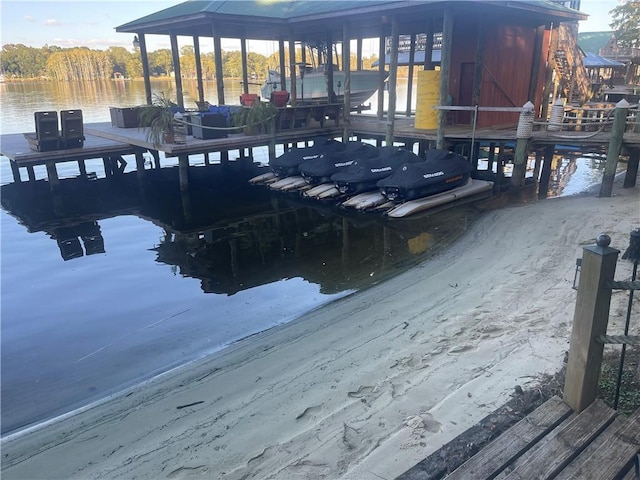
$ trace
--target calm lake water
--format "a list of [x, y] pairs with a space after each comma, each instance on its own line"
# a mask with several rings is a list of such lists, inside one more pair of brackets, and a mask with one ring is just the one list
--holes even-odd
[[[150, 170], [145, 188], [138, 185], [132, 157], [123, 176], [104, 179], [102, 161], [87, 161], [87, 170], [98, 173], [95, 181], [81, 180], [75, 164], [60, 164], [61, 192], [53, 198], [46, 182], [14, 184], [6, 157], [0, 158], [1, 190], [1, 334], [2, 434], [60, 415], [186, 362], [220, 350], [240, 339], [290, 321], [310, 310], [388, 278], [432, 256], [458, 239], [481, 214], [470, 205], [407, 221], [388, 222], [378, 215], [349, 215], [331, 206], [303, 202], [298, 196], [278, 194], [246, 184], [254, 172], [251, 165], [206, 166], [196, 158], [192, 163], [189, 194], [181, 194], [174, 160], [166, 159], [161, 170]], [[0, 85], [2, 134], [33, 131], [33, 111], [82, 109], [85, 122], [109, 121], [109, 107], [144, 104], [143, 83], [126, 81], [89, 84], [37, 83]], [[596, 159], [558, 159], [553, 189], [568, 195], [600, 180]], [[226, 92], [230, 100], [239, 97], [241, 85], [229, 83]], [[153, 84], [155, 90], [171, 91], [169, 82]], [[213, 82], [208, 84], [206, 98], [216, 98]], [[195, 83], [186, 82], [183, 90], [196, 92]], [[36, 167], [37, 179], [45, 178], [44, 167]]]

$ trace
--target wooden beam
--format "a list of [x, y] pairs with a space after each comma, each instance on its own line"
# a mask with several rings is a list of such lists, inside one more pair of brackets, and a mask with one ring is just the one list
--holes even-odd
[[425, 32], [426, 38], [425, 51], [424, 66], [424, 70], [434, 70], [434, 65], [432, 61], [433, 47], [433, 36], [434, 30], [433, 19], [430, 18], [426, 23], [426, 28]]
[[350, 30], [348, 22], [343, 22], [343, 46], [342, 53], [343, 57], [344, 91], [343, 126], [343, 141], [346, 142], [349, 140], [350, 130], [350, 97], [351, 81], [350, 77], [351, 73], [350, 58], [351, 53], [350, 46]]
[[331, 31], [327, 31], [327, 67], [326, 71], [327, 75], [327, 83], [328, 103], [334, 103], [335, 97], [334, 85], [333, 64], [333, 40], [332, 36]]
[[222, 65], [222, 58], [221, 39], [217, 32], [219, 31], [215, 23], [212, 25], [212, 29], [214, 48], [214, 58], [215, 68], [216, 86], [218, 99], [218, 105], [225, 105], [224, 94], [223, 72]]
[[545, 31], [545, 26], [539, 26], [536, 30], [536, 34], [533, 52], [532, 66], [532, 70], [530, 78], [530, 83], [529, 87], [528, 100], [535, 104], [537, 99], [538, 85], [539, 81], [543, 47], [543, 43]]
[[199, 102], [204, 102], [204, 91], [202, 73], [202, 67], [200, 47], [199, 38], [198, 36], [193, 36], [194, 51], [196, 71], [198, 98]]
[[412, 32], [410, 41], [409, 64], [408, 75], [407, 92], [407, 96], [405, 116], [410, 118], [412, 111], [411, 112], [412, 95], [413, 82], [414, 68], [414, 64], [416, 41], [416, 34]]
[[172, 55], [174, 71], [174, 78], [176, 89], [176, 102], [180, 107], [184, 107], [184, 103], [182, 83], [180, 63], [179, 52], [177, 40], [177, 35], [173, 31], [170, 35], [170, 40]]
[[152, 94], [150, 82], [150, 73], [147, 50], [146, 47], [146, 42], [144, 34], [140, 33], [139, 32], [138, 36], [141, 59], [142, 63], [145, 91], [146, 105], [152, 105]]
[[384, 88], [386, 75], [385, 66], [385, 26], [381, 25], [380, 29], [378, 59], [379, 57], [378, 74], [378, 101], [377, 120], [383, 120], [384, 106]]
[[290, 103], [295, 106], [297, 102], [297, 96], [296, 73], [296, 61], [295, 42], [293, 38], [293, 33], [290, 33], [289, 44], [289, 69], [291, 73], [290, 76], [290, 86], [289, 90], [290, 94]]
[[[451, 62], [451, 53], [453, 37], [453, 13], [451, 7], [444, 9], [442, 40], [441, 61], [440, 101], [440, 105], [446, 105], [449, 92], [449, 77]], [[439, 110], [438, 115], [437, 142], [437, 148], [441, 149], [445, 148], [445, 143], [444, 128], [446, 124], [447, 111]]]
[[[480, 105], [481, 99], [481, 91], [484, 68], [484, 61], [486, 38], [486, 17], [483, 15], [479, 23], [477, 36], [476, 53], [474, 69], [474, 74], [472, 92], [472, 105]], [[478, 113], [474, 111], [471, 117], [471, 122], [477, 124], [478, 119], [474, 118]]]
[[396, 105], [397, 76], [398, 62], [399, 32], [399, 26], [397, 18], [393, 17], [391, 21], [391, 46], [390, 59], [389, 82], [388, 80], [389, 90], [388, 95], [389, 99], [389, 103], [387, 115], [387, 125], [385, 141], [386, 145], [389, 146], [393, 144], [394, 136]]
[[280, 75], [281, 81], [280, 90], [286, 91], [286, 74], [285, 51], [285, 45], [284, 41], [281, 37], [278, 42], [279, 48], [279, 55]]
[[242, 90], [245, 94], [249, 93], [248, 82], [248, 76], [247, 53], [247, 41], [245, 36], [240, 37], [241, 50], [242, 72], [242, 86], [243, 90]]

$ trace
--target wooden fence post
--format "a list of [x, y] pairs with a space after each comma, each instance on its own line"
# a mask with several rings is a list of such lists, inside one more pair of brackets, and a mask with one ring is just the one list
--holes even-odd
[[611, 289], [609, 283], [614, 277], [619, 250], [609, 247], [611, 239], [608, 235], [599, 235], [596, 241], [597, 245], [584, 247], [573, 324], [563, 399], [576, 412], [580, 412], [596, 399], [598, 381], [603, 354], [604, 345], [596, 341], [597, 335], [606, 335], [611, 297]]

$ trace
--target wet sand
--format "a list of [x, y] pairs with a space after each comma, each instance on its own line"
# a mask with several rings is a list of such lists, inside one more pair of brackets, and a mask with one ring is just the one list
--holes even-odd
[[[447, 252], [397, 277], [312, 312], [294, 322], [246, 339], [218, 354], [180, 368], [76, 414], [6, 438], [2, 442], [2, 478], [155, 479], [159, 478], [274, 479], [393, 479], [504, 403], [517, 385], [527, 388], [540, 374], [558, 371], [568, 347], [575, 297], [572, 285], [576, 257], [603, 231], [612, 237], [612, 246], [624, 250], [628, 246], [629, 232], [640, 225], [640, 187], [623, 190], [617, 181], [612, 198], [597, 198], [594, 194], [541, 201], [490, 212]], [[613, 324], [622, 320], [626, 297], [614, 295]], [[632, 264], [620, 258], [616, 278], [629, 279]]]

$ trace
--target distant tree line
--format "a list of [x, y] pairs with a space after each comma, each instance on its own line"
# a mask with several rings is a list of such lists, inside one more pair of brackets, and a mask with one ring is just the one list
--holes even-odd
[[[123, 47], [111, 47], [106, 50], [92, 50], [86, 47], [66, 48], [46, 45], [40, 48], [30, 47], [20, 44], [7, 44], [2, 46], [0, 70], [7, 78], [27, 79], [44, 78], [65, 81], [108, 79], [117, 75], [126, 78], [138, 78], [143, 76], [140, 51], [131, 52]], [[167, 76], [174, 72], [173, 59], [171, 49], [160, 49], [148, 53], [149, 68], [152, 76]], [[279, 56], [277, 51], [268, 57], [251, 51], [247, 56], [247, 67], [249, 76], [264, 77], [268, 69], [279, 65]], [[222, 51], [222, 70], [224, 78], [240, 78], [242, 74], [242, 60], [241, 51]], [[196, 60], [193, 46], [183, 46], [179, 52], [181, 76], [185, 78], [196, 78]], [[215, 62], [213, 53], [205, 53], [200, 55], [203, 79], [215, 79]], [[369, 58], [363, 58], [363, 68], [368, 69], [378, 57], [374, 56]], [[356, 57], [351, 55], [351, 69], [356, 69]], [[302, 60], [301, 54], [298, 50], [296, 56], [297, 63]], [[286, 64], [289, 65], [288, 50], [285, 54]]]
[[[108, 79], [117, 75], [126, 78], [142, 77], [142, 64], [140, 52], [129, 52], [125, 47], [111, 47], [106, 50], [92, 50], [86, 47], [66, 48], [46, 45], [40, 48], [30, 47], [20, 44], [7, 44], [2, 46], [0, 61], [0, 70], [6, 77], [23, 79], [40, 78], [48, 78], [65, 81]], [[160, 49], [148, 53], [149, 67], [152, 76], [168, 76], [174, 71], [173, 58], [170, 49]], [[242, 76], [242, 66], [241, 53], [237, 51], [223, 52], [223, 77], [233, 77], [237, 78]], [[183, 46], [180, 51], [180, 61], [181, 73], [184, 78], [196, 78], [196, 64], [193, 46]], [[254, 73], [258, 76], [264, 76], [267, 70], [268, 57], [255, 53], [248, 53], [247, 58], [247, 67], [250, 75]], [[203, 53], [201, 57], [202, 74], [205, 79], [213, 79], [215, 75], [215, 63], [213, 53]]]

